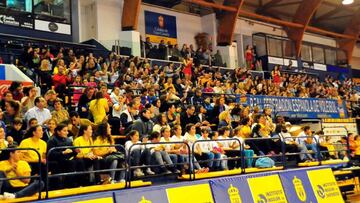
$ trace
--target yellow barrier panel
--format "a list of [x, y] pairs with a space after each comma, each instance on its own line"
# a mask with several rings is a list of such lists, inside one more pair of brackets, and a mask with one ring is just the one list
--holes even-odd
[[328, 169], [323, 169], [317, 170], [307, 171], [308, 176], [313, 190], [317, 200], [320, 203], [339, 203], [344, 202], [336, 181], [331, 169], [327, 168]]
[[92, 200], [88, 200], [73, 202], [74, 203], [113, 203], [113, 198], [111, 197], [107, 197], [105, 198], [101, 198]]
[[198, 203], [214, 203], [212, 196], [211, 190], [209, 184], [197, 184], [199, 185], [187, 186], [166, 189], [167, 194], [169, 203]]
[[249, 186], [251, 191], [254, 202], [261, 203], [287, 203], [287, 199], [286, 198], [285, 193], [282, 187], [281, 181], [278, 175], [276, 174], [277, 175], [272, 175], [259, 177], [249, 178], [248, 181]]

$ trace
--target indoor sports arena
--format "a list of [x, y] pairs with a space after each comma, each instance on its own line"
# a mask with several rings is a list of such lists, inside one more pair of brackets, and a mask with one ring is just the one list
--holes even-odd
[[0, 202], [82, 203], [360, 203], [360, 0], [0, 0]]

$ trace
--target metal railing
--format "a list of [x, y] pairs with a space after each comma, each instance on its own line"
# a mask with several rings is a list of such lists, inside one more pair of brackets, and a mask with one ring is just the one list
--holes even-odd
[[[233, 138], [230, 138], [226, 139], [208, 140], [197, 140], [192, 144], [191, 149], [192, 149], [191, 158], [192, 165], [194, 166], [195, 163], [206, 163], [214, 161], [219, 161], [219, 162], [223, 161], [234, 160], [234, 161], [238, 160], [242, 160], [243, 155], [242, 151], [243, 152], [242, 148], [243, 146], [239, 139]], [[199, 143], [207, 142], [211, 143], [216, 142], [227, 142], [231, 141], [236, 142], [240, 145], [239, 146], [240, 157], [236, 158], [221, 158], [221, 155], [220, 158], [215, 160], [204, 160], [198, 161], [200, 160], [195, 161], [195, 146], [196, 148]], [[189, 173], [190, 177], [190, 180], [195, 180], [195, 170], [192, 170], [192, 172], [193, 173]], [[226, 152], [225, 153], [226, 155]], [[191, 175], [192, 174], [192, 177]]]
[[[185, 145], [187, 149], [187, 154], [189, 162], [190, 165], [191, 155], [191, 153], [189, 144], [186, 142], [159, 142], [157, 143], [138, 143], [134, 144], [129, 148], [128, 153], [127, 166], [128, 164], [127, 186], [130, 187], [131, 187], [132, 169], [143, 168], [155, 167], [164, 166], [181, 165], [185, 165], [186, 163], [186, 162], [178, 164], [179, 163], [173, 164], [155, 165], [151, 165], [133, 166], [131, 164], [131, 157], [130, 155], [133, 148], [137, 146], [142, 146], [146, 147], [148, 145], [158, 146], [161, 145], [174, 145], [178, 144]], [[190, 175], [191, 173], [191, 167], [189, 167], [188, 171]]]
[[[119, 168], [114, 169], [94, 170], [78, 172], [78, 171], [64, 173], [60, 173], [52, 175], [48, 175], [49, 173], [49, 164], [51, 160], [49, 158], [52, 153], [57, 150], [59, 151], [60, 150], [73, 149], [73, 150], [77, 149], [92, 148], [90, 149], [99, 148], [107, 148], [114, 147], [119, 151], [124, 153], [124, 161], [126, 162], [127, 159], [125, 147], [119, 144], [114, 144], [116, 145], [103, 145], [83, 146], [64, 146], [51, 148], [47, 153], [46, 172], [46, 182], [45, 186], [46, 192], [46, 199], [48, 198], [49, 188], [49, 178], [53, 178], [57, 177], [74, 175], [85, 174], [98, 173], [102, 172], [121, 171], [127, 170], [126, 168], [122, 168], [118, 169]], [[125, 180], [126, 178], [126, 172], [125, 174]], [[76, 158], [76, 154], [75, 157], [73, 158]]]
[[0, 181], [19, 180], [22, 179], [29, 179], [27, 178], [33, 179], [31, 178], [38, 179], [39, 181], [38, 200], [42, 199], [41, 198], [41, 194], [42, 188], [41, 189], [42, 183], [41, 185], [42, 180], [41, 179], [42, 175], [41, 164], [41, 156], [39, 152], [36, 149], [32, 148], [6, 148], [4, 149], [0, 149], [0, 152], [8, 151], [10, 152], [14, 152], [19, 150], [20, 151], [26, 151], [28, 150], [33, 151], [37, 154], [38, 158], [38, 166], [39, 170], [38, 175], [23, 176], [19, 177], [11, 178], [0, 178]]

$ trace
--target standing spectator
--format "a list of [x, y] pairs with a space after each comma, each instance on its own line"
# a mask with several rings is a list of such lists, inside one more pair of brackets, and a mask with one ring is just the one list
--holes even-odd
[[95, 125], [96, 124], [99, 124], [108, 119], [106, 114], [109, 112], [109, 106], [107, 101], [103, 96], [103, 92], [100, 91], [95, 93], [95, 99], [90, 102], [89, 105], [89, 109], [93, 116]]
[[253, 65], [254, 57], [253, 47], [249, 45], [246, 46], [245, 56], [247, 69], [253, 69]]

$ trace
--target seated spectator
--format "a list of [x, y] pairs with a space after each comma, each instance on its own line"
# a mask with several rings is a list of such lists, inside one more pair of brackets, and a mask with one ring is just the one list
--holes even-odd
[[47, 122], [51, 117], [50, 111], [46, 108], [44, 107], [46, 106], [45, 102], [46, 102], [44, 98], [42, 97], [37, 97], [35, 100], [35, 106], [27, 111], [24, 116], [26, 121], [28, 121], [32, 118], [36, 118], [39, 124], [41, 125]]
[[89, 110], [88, 103], [93, 100], [95, 99], [95, 88], [93, 87], [88, 86], [88, 87], [85, 91], [80, 97], [78, 104], [78, 109], [77, 109], [81, 118], [89, 118]]
[[6, 110], [3, 115], [3, 120], [7, 126], [13, 126], [14, 124], [14, 120], [16, 117], [19, 118], [21, 117], [21, 109], [20, 104], [19, 102], [14, 100], [10, 100], [5, 102], [5, 110]]
[[[53, 148], [58, 147], [73, 147], [72, 140], [68, 138], [68, 129], [67, 125], [63, 124], [59, 124], [54, 130], [54, 134], [50, 138], [47, 143], [47, 153], [49, 153], [48, 160], [49, 164], [50, 170], [53, 174], [68, 173], [76, 171], [76, 162], [73, 158], [77, 155], [78, 149], [58, 149], [52, 150]], [[77, 183], [81, 180], [78, 180], [77, 176], [73, 175], [64, 176], [59, 178], [50, 178], [50, 187], [54, 189], [58, 189], [70, 187], [74, 187], [78, 186]], [[49, 125], [49, 130], [51, 127], [53, 125]], [[49, 121], [53, 123], [53, 120]], [[51, 151], [49, 154], [50, 149]]]
[[8, 101], [12, 101], [13, 99], [12, 93], [9, 91], [5, 91], [2, 96], [2, 99], [0, 101], [0, 106], [2, 110], [5, 110], [5, 103]]
[[22, 140], [23, 140], [25, 133], [25, 132], [26, 131], [22, 130], [23, 124], [23, 120], [20, 118], [15, 118], [13, 122], [13, 125], [8, 128], [7, 131], [7, 137], [11, 137], [12, 140], [14, 145], [19, 145]]
[[62, 104], [63, 100], [58, 98], [55, 100], [54, 107], [55, 107], [53, 112], [51, 113], [52, 117], [57, 123], [62, 123], [60, 122], [66, 121], [70, 119], [69, 114], [67, 110], [63, 108]]
[[169, 170], [171, 170], [175, 173], [180, 173], [180, 171], [176, 169], [176, 167], [172, 161], [169, 155], [165, 150], [165, 149], [164, 145], [160, 144], [156, 144], [159, 143], [161, 138], [160, 133], [156, 132], [152, 132], [150, 136], [149, 135], [149, 140], [151, 144], [146, 145], [146, 146], [142, 155], [143, 156], [145, 161], [145, 165], [159, 165], [159, 167], [154, 167], [155, 171], [157, 172], [161, 172], [165, 174], [169, 174], [173, 173]]
[[316, 159], [320, 158], [318, 156], [318, 152], [317, 143], [313, 138], [312, 133], [310, 127], [311, 126], [304, 126], [303, 131], [297, 136], [296, 141], [298, 144], [306, 146], [306, 147], [308, 150], [312, 150], [313, 155], [314, 153], [314, 158]]
[[79, 114], [76, 112], [74, 111], [70, 113], [71, 125], [72, 123], [71, 129], [70, 127], [69, 131], [71, 135], [73, 140], [79, 136], [79, 131], [81, 127], [81, 126], [86, 125], [90, 125], [94, 128], [97, 126], [89, 120], [84, 118], [80, 118]]
[[21, 100], [24, 96], [23, 90], [23, 86], [21, 82], [15, 81], [13, 81], [10, 86], [8, 90], [12, 93], [13, 99], [20, 102]]
[[180, 122], [183, 129], [185, 129], [188, 124], [190, 124], [190, 123], [195, 125], [195, 127], [199, 127], [201, 126], [201, 122], [200, 124], [198, 118], [194, 113], [195, 113], [195, 106], [191, 105], [188, 105], [186, 111], [181, 113], [180, 118]]
[[153, 128], [153, 131], [159, 132], [160, 134], [160, 130], [164, 127], [166, 127], [170, 129], [170, 126], [167, 121], [167, 115], [165, 113], [161, 113], [156, 119], [156, 123]]
[[[141, 166], [141, 155], [144, 148], [144, 145], [134, 145], [142, 142], [139, 139], [140, 135], [139, 134], [136, 130], [132, 130], [127, 135], [130, 140], [126, 141], [125, 146], [125, 148], [129, 157], [130, 157], [131, 166], [137, 167], [135, 166]], [[140, 177], [145, 175], [142, 170], [141, 168], [136, 168], [133, 172], [134, 176], [136, 177]], [[155, 173], [150, 170], [150, 168], [147, 169], [147, 174], [152, 175], [156, 174]]]
[[34, 102], [37, 95], [37, 89], [33, 86], [25, 88], [24, 89], [25, 98], [24, 96], [21, 100], [21, 105], [23, 109], [22, 110], [23, 113], [27, 112], [29, 109], [34, 107], [35, 106], [35, 102]]
[[[0, 151], [1, 149], [5, 149], [7, 148], [9, 144], [7, 140], [6, 141], [5, 133], [5, 129], [2, 127], [0, 127]], [[1, 155], [1, 150], [0, 153]]]
[[[22, 155], [23, 155], [21, 159], [27, 162], [28, 162], [32, 169], [32, 175], [36, 174], [40, 174], [39, 173], [41, 169], [41, 174], [43, 179], [43, 181], [46, 176], [46, 171], [45, 167], [46, 161], [46, 157], [47, 143], [41, 139], [43, 136], [43, 130], [41, 126], [39, 124], [28, 129], [27, 133], [26, 134], [26, 138], [22, 140], [19, 146], [19, 148], [30, 148], [35, 150], [23, 150], [21, 151]], [[35, 151], [39, 152], [40, 158], [38, 155]], [[41, 163], [40, 168], [39, 167], [39, 159]]]
[[[125, 157], [123, 153], [119, 151], [114, 147], [99, 147], [93, 149], [95, 155], [101, 157], [100, 161], [100, 165], [101, 169], [110, 169], [125, 168]], [[114, 145], [115, 143], [111, 135], [111, 126], [107, 123], [103, 123], [98, 126], [97, 133], [94, 143], [95, 146], [103, 146]], [[113, 182], [111, 183], [120, 182], [125, 182], [125, 170], [119, 172], [115, 171], [109, 171], [110, 176], [110, 180], [105, 180], [106, 176], [101, 177], [101, 183], [108, 182]], [[115, 176], [118, 172], [118, 177]]]
[[55, 130], [57, 126], [57, 124], [58, 124], [56, 120], [52, 118], [53, 119], [48, 120], [46, 124], [46, 126], [44, 126], [43, 131], [44, 131], [44, 135], [43, 135], [42, 139], [46, 142], [51, 139], [51, 137], [55, 134]]
[[217, 160], [221, 158], [221, 153], [213, 149], [214, 148], [213, 144], [214, 143], [209, 141], [212, 140], [208, 137], [210, 132], [206, 129], [202, 129], [201, 132], [201, 137], [197, 140], [208, 141], [206, 142], [200, 142], [195, 145], [195, 149], [196, 147], [197, 149], [195, 153], [195, 157], [199, 160], [206, 161], [203, 165], [207, 165], [208, 168], [215, 171], [220, 169], [220, 162], [221, 161]]
[[130, 130], [136, 130], [138, 133], [139, 131], [140, 139], [142, 140], [150, 135], [153, 129], [154, 124], [153, 123], [151, 120], [151, 114], [149, 110], [147, 109], [143, 109], [140, 115], [140, 118], [133, 122], [133, 123], [130, 128], [132, 129]]
[[[73, 141], [73, 145], [77, 147], [85, 147], [83, 148], [78, 148], [78, 152], [76, 156], [76, 161], [78, 162], [77, 166], [77, 170], [82, 171], [89, 171], [92, 169], [97, 170], [99, 167], [99, 160], [103, 158], [99, 156], [98, 156], [93, 153], [93, 148], [90, 147], [94, 145], [94, 143], [92, 138], [93, 130], [91, 125], [82, 125], [80, 128], [79, 132], [79, 136]], [[89, 176], [84, 175], [82, 180], [81, 185], [89, 185], [94, 180], [90, 180]], [[96, 182], [100, 181], [98, 176], [96, 174]]]
[[[55, 108], [54, 106], [58, 95], [55, 91], [55, 90], [51, 90], [53, 89], [47, 91], [44, 97], [46, 101], [47, 105], [47, 108], [51, 111], [49, 112], [53, 112]], [[62, 97], [61, 95], [60, 97]]]
[[3, 192], [3, 195], [0, 195], [0, 200], [4, 199], [6, 200], [11, 199], [20, 198], [33, 195], [44, 188], [44, 182], [37, 180], [31, 182], [30, 176], [32, 172], [31, 168], [27, 162], [20, 159], [21, 155], [21, 150], [17, 150], [15, 146], [11, 145], [7, 150], [2, 152], [2, 156], [3, 156], [5, 160], [0, 161], [0, 179], [8, 178], [8, 179], [12, 178], [25, 177], [21, 179], [7, 180], [0, 180], [0, 191]]
[[[242, 145], [243, 147], [245, 159], [246, 167], [252, 167], [254, 152], [250, 147], [250, 146], [246, 144], [244, 139], [247, 138], [242, 134], [242, 130], [241, 129], [245, 126], [238, 126], [238, 127], [234, 129], [234, 137], [232, 138], [239, 140], [237, 141], [233, 141], [231, 145], [229, 146], [234, 150], [240, 150]], [[236, 168], [240, 168], [241, 161], [239, 160], [238, 159], [236, 166]], [[239, 153], [237, 153], [237, 156], [239, 156]]]

